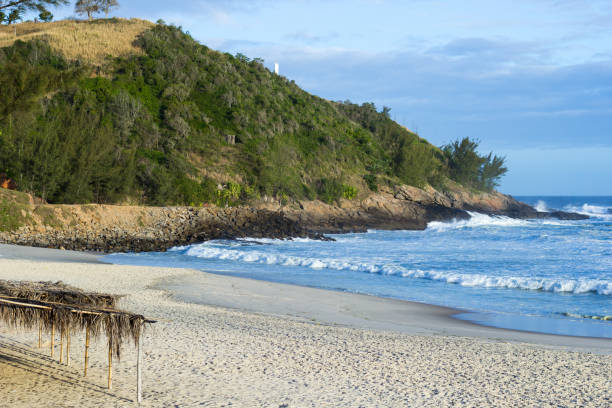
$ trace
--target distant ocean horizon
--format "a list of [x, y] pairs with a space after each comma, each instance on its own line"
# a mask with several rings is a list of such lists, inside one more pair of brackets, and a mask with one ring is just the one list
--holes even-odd
[[385, 231], [373, 230], [366, 233], [334, 235], [335, 243], [304, 239], [284, 240], [263, 239], [219, 240], [175, 248], [165, 253], [115, 254], [105, 256], [102, 260], [109, 263], [185, 267], [220, 274], [407, 300], [457, 308], [466, 311], [457, 317], [482, 324], [505, 328], [567, 335], [612, 338], [612, 317], [612, 196], [513, 196], [543, 211], [561, 210], [589, 215], [591, 219], [582, 221], [538, 220], [523, 220], [472, 213], [472, 219], [446, 222], [431, 222], [425, 231]]

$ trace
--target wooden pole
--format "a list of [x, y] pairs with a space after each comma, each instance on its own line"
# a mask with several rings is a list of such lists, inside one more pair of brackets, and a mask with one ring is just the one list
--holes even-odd
[[64, 343], [64, 326], [62, 325], [60, 332], [60, 361], [59, 359], [60, 364], [63, 363], [63, 359]]
[[108, 361], [108, 390], [112, 389], [112, 339], [109, 339]]
[[84, 373], [84, 377], [88, 376], [87, 375], [88, 364], [89, 356], [89, 352], [90, 334], [90, 330], [89, 326], [87, 326], [86, 331], [85, 351], [85, 360]]
[[54, 356], [54, 344], [55, 330], [55, 326], [54, 322], [52, 322], [51, 331], [51, 340], [50, 344], [51, 352], [51, 358], [55, 357]]
[[140, 404], [142, 401], [142, 355], [141, 351], [142, 341], [142, 332], [138, 339], [137, 350], [137, 402]]
[[70, 365], [70, 328], [67, 328], [66, 333], [66, 362], [69, 367]]

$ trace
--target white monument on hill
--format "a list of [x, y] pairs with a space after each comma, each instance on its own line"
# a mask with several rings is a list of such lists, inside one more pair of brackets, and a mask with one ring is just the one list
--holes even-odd
[[274, 64], [274, 70], [275, 74], [279, 75], [279, 65], [276, 61]]

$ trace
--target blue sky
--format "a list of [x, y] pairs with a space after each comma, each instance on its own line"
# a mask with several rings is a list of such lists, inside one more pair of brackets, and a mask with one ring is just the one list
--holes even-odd
[[[307, 91], [329, 99], [374, 103], [391, 107], [392, 117], [438, 146], [464, 136], [480, 139], [482, 150], [506, 155], [510, 171], [503, 180], [500, 190], [514, 195], [612, 195], [612, 0], [284, 0], [188, 0], [171, 2], [158, 0], [119, 0], [122, 5], [113, 15], [164, 21], [180, 25], [202, 43], [220, 50], [263, 58], [268, 66], [279, 61], [282, 75], [294, 80]], [[55, 10], [58, 18], [72, 16], [72, 7]]]

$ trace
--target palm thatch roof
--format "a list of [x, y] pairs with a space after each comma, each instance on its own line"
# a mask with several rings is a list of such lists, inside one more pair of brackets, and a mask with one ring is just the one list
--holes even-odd
[[115, 308], [118, 300], [121, 296], [90, 292], [85, 292], [75, 287], [65, 284], [60, 281], [54, 283], [48, 282], [24, 282], [0, 280], [0, 296], [15, 297], [46, 302], [62, 303], [80, 305], [86, 305], [94, 307]]
[[117, 296], [85, 292], [61, 283], [37, 282], [13, 282], [0, 280], [0, 320], [13, 327], [33, 328], [40, 327], [47, 331], [51, 331], [56, 328], [69, 331], [80, 330], [87, 330], [94, 338], [104, 334], [108, 338], [109, 346], [115, 356], [119, 359], [121, 346], [126, 339], [132, 339], [136, 344], [146, 323], [153, 323], [143, 316], [116, 309]]

